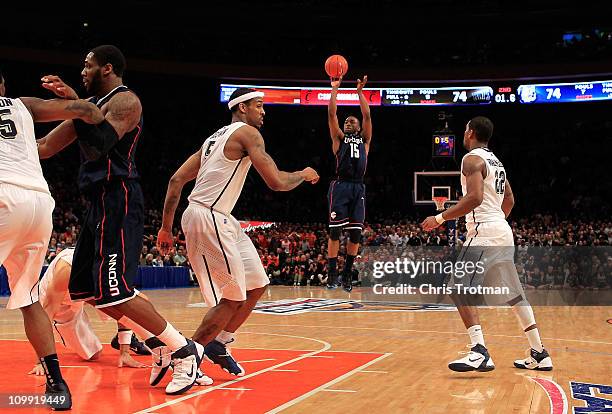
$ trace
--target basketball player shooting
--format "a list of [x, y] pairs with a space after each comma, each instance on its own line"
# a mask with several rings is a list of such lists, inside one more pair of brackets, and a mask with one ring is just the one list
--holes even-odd
[[247, 319], [269, 283], [269, 279], [251, 239], [243, 232], [238, 221], [230, 214], [240, 195], [248, 172], [252, 164], [270, 189], [277, 191], [290, 191], [304, 182], [317, 183], [319, 179], [317, 172], [310, 167], [294, 172], [279, 171], [275, 162], [266, 151], [263, 138], [259, 131], [265, 117], [263, 93], [247, 88], [239, 88], [231, 94], [228, 106], [232, 114], [232, 122], [206, 139], [199, 151], [189, 157], [170, 179], [164, 204], [162, 227], [158, 233], [157, 246], [164, 255], [173, 244], [172, 231], [174, 217], [183, 186], [194, 179], [196, 183], [188, 199], [189, 205], [182, 217], [182, 228], [185, 235], [189, 259], [196, 274], [204, 300], [211, 309], [207, 312], [192, 339], [205, 346], [206, 357], [231, 374], [241, 376], [245, 373], [244, 369], [236, 362], [227, 348], [227, 344], [235, 342], [235, 332]]
[[[505, 285], [512, 294], [506, 303], [512, 307], [528, 340], [530, 348], [527, 358], [514, 361], [515, 368], [550, 371], [553, 367], [551, 358], [542, 345], [533, 311], [525, 296], [513, 261], [514, 245], [512, 230], [506, 220], [514, 205], [514, 196], [503, 165], [488, 147], [493, 131], [493, 124], [487, 117], [478, 116], [467, 122], [463, 143], [468, 152], [462, 159], [461, 168], [461, 181], [463, 197], [457, 204], [435, 216], [427, 217], [421, 224], [424, 231], [431, 231], [446, 221], [465, 216], [468, 233], [466, 242], [460, 255], [462, 261], [470, 249], [477, 251], [476, 256], [486, 264], [483, 282], [494, 281], [495, 286]], [[471, 340], [469, 355], [448, 364], [451, 370], [460, 372], [473, 371], [487, 372], [496, 368], [485, 345], [477, 307], [466, 305], [461, 295], [451, 294]]]
[[337, 286], [338, 273], [337, 266], [341, 233], [343, 229], [348, 231], [347, 254], [341, 280], [343, 288], [349, 293], [352, 289], [352, 267], [358, 252], [365, 216], [365, 189], [364, 178], [372, 136], [372, 123], [369, 106], [363, 92], [363, 88], [367, 82], [367, 76], [363, 76], [363, 80], [357, 79], [357, 88], [362, 116], [362, 121], [352, 115], [346, 118], [341, 130], [337, 116], [337, 96], [342, 77], [331, 82], [332, 89], [328, 109], [328, 122], [332, 144], [332, 150], [336, 160], [335, 176], [331, 182], [328, 193], [329, 233], [328, 247], [329, 277], [328, 287], [333, 288]]

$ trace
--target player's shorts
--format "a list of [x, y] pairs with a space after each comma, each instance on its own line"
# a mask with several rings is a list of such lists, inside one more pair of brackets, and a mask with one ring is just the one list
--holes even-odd
[[53, 324], [56, 338], [64, 344], [68, 348], [72, 350], [78, 355], [85, 360], [89, 360], [92, 356], [102, 350], [102, 345], [99, 339], [93, 330], [88, 317], [84, 309], [84, 302], [76, 302], [64, 301], [58, 312], [51, 317]]
[[234, 301], [246, 301], [246, 292], [255, 289], [267, 286], [269, 281], [258, 254], [251, 240], [242, 230], [239, 223], [233, 216], [223, 214], [206, 207], [191, 203], [182, 216], [182, 227], [185, 237], [188, 255], [192, 267], [196, 274], [205, 303], [211, 307], [217, 305], [222, 298]]
[[102, 307], [116, 305], [131, 299], [136, 295], [133, 285], [138, 269], [139, 260], [143, 242], [144, 210], [143, 194], [140, 185], [136, 180], [114, 179], [104, 183], [89, 194], [91, 204], [89, 208], [75, 249], [69, 286], [70, 295], [73, 300], [83, 300], [94, 299], [97, 307]]
[[[468, 286], [474, 287], [501, 288], [500, 293], [483, 295], [485, 302], [480, 304], [497, 305], [508, 302], [520, 296], [525, 296], [514, 263], [514, 253], [515, 249], [512, 231], [509, 225], [505, 222], [468, 223], [468, 231], [465, 243], [456, 261], [455, 274], [451, 279], [450, 286], [460, 284], [464, 287]], [[457, 271], [459, 262], [463, 268], [463, 271]], [[464, 271], [469, 267], [469, 271]]]
[[339, 180], [335, 180], [330, 183], [328, 194], [328, 203], [329, 209], [328, 213], [329, 227], [341, 227], [345, 229], [362, 229], [365, 218], [365, 201], [366, 197], [365, 188], [365, 184], [358, 182], [352, 182]]
[[5, 267], [11, 292], [7, 305], [7, 309], [15, 309], [28, 306], [38, 301], [38, 291], [37, 286], [52, 230], [52, 214], [55, 204], [54, 200], [49, 194], [24, 188], [10, 184], [0, 183], [0, 264]]

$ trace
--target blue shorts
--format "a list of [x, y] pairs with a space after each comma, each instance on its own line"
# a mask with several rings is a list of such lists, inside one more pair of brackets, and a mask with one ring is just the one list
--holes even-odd
[[328, 204], [329, 208], [328, 213], [329, 227], [342, 227], [346, 229], [362, 229], [365, 218], [365, 184], [361, 183], [356, 183], [345, 181], [335, 180], [330, 183], [328, 194]]

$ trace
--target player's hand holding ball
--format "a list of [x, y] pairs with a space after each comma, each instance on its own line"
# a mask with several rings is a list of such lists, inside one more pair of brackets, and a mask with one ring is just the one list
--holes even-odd
[[302, 178], [303, 177], [306, 182], [310, 182], [312, 184], [316, 184], [319, 180], [319, 176], [317, 172], [312, 168], [308, 167], [301, 171]]
[[42, 83], [42, 87], [51, 91], [60, 98], [67, 99], [75, 100], [79, 98], [75, 91], [69, 85], [65, 84], [59, 76], [53, 75], [46, 75], [41, 78]]
[[168, 253], [170, 249], [173, 245], [174, 241], [172, 233], [162, 228], [159, 231], [157, 237], [157, 241], [156, 245], [161, 254], [164, 255]]

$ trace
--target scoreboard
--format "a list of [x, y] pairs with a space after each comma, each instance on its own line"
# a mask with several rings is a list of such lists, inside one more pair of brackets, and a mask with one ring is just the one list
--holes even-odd
[[[493, 82], [486, 84], [466, 86], [405, 86], [374, 88], [364, 88], [364, 94], [370, 106], [412, 106], [491, 105], [505, 105], [593, 101], [612, 100], [612, 80], [607, 81], [591, 81], [567, 83], [553, 83], [519, 84], [515, 81], [503, 83]], [[228, 102], [232, 92], [239, 87], [249, 87], [266, 93], [264, 99], [266, 104], [310, 105], [327, 105], [331, 94], [331, 87], [290, 86], [254, 85], [220, 84], [220, 102]], [[360, 105], [356, 89], [340, 88], [337, 97], [337, 105]]]

